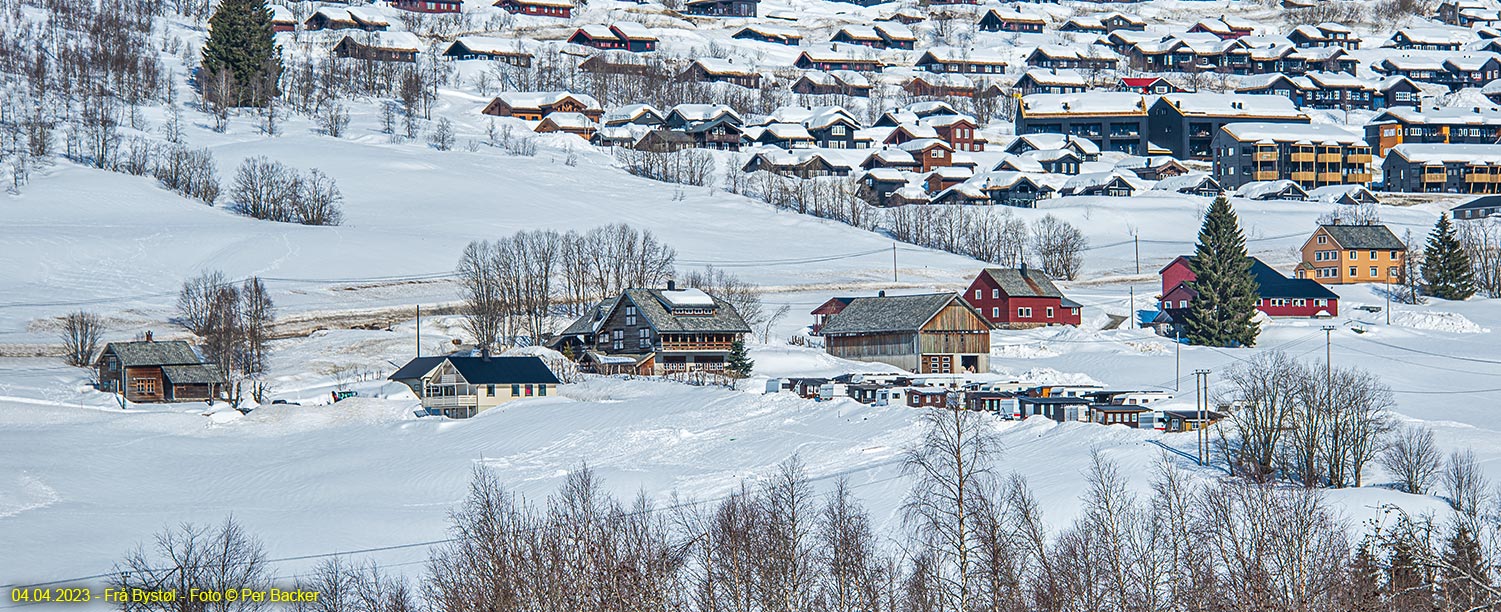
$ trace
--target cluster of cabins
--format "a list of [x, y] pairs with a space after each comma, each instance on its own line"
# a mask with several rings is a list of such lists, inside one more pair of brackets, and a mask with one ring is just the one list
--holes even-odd
[[1004, 419], [1015, 420], [1039, 417], [1061, 422], [1084, 422], [1172, 432], [1192, 431], [1225, 418], [1225, 413], [1214, 410], [1200, 412], [1172, 401], [1174, 393], [1154, 390], [1111, 390], [1095, 385], [1070, 385], [1044, 384], [1015, 380], [994, 380], [992, 376], [944, 375], [931, 376], [877, 373], [863, 373], [824, 377], [779, 378], [768, 380], [765, 393], [788, 393], [819, 402], [847, 398], [873, 406], [940, 407], [959, 408], [992, 413]]

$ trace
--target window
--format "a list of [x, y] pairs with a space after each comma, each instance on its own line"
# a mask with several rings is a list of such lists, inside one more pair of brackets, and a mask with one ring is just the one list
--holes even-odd
[[1358, 259], [1358, 251], [1350, 250], [1348, 254], [1349, 259], [1353, 261]]
[[942, 149], [935, 149], [930, 153], [930, 157], [935, 159], [939, 159], [943, 157], [943, 153]]
[[637, 317], [633, 315], [626, 315], [625, 320], [626, 325], [633, 326], [637, 324]]
[[991, 318], [1000, 318], [1000, 311], [999, 307], [991, 307]]
[[1046, 310], [1046, 317], [1050, 319], [1054, 317], [1054, 308], [1052, 307], [1047, 307]]
[[1374, 261], [1378, 259], [1379, 257], [1378, 252], [1374, 250], [1373, 250], [1369, 252], [1369, 258]]
[[612, 339], [619, 340], [623, 338], [623, 330], [619, 329], [612, 330]]
[[1186, 300], [1179, 300], [1178, 305], [1179, 309], [1188, 307], [1188, 301]]
[[618, 351], [623, 349], [623, 340], [615, 340], [612, 345], [614, 350]]
[[1389, 251], [1389, 258], [1395, 260], [1399, 258], [1399, 251]]
[[521, 384], [511, 384], [511, 397], [519, 397], [521, 394]]
[[1023, 318], [1032, 318], [1032, 309], [1029, 307], [1019, 307], [1017, 310], [1018, 317]]
[[643, 339], [649, 339], [651, 336], [651, 330], [648, 328], [641, 328], [639, 331], [638, 336]]
[[1353, 266], [1349, 268], [1349, 274], [1352, 278], [1353, 277], [1358, 275], [1358, 268]]
[[977, 288], [974, 292], [974, 297], [977, 301], [978, 300], [982, 298], [982, 290], [978, 289]]
[[487, 384], [486, 387], [486, 397], [495, 397], [495, 384]]
[[1396, 277], [1398, 274], [1397, 267], [1393, 266], [1387, 268], [1387, 275], [1390, 277]]
[[131, 380], [131, 386], [135, 394], [156, 394], [158, 390], [157, 380], [153, 378], [135, 378]]
[[999, 299], [1000, 297], [1000, 293], [999, 289], [992, 289], [992, 299]]
[[537, 385], [538, 396], [543, 397], [547, 396], [547, 383]]
[[1370, 276], [1374, 278], [1378, 276], [1378, 268], [1374, 266], [1373, 266], [1369, 268], [1370, 274]]

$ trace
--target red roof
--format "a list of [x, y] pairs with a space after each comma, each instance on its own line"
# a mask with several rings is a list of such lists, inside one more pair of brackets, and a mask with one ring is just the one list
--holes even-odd
[[1162, 80], [1161, 77], [1123, 77], [1120, 82], [1129, 87], [1145, 87]]

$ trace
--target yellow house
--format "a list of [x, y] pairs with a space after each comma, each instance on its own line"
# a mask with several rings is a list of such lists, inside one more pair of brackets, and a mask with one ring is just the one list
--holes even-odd
[[437, 357], [417, 357], [388, 378], [407, 385], [421, 399], [423, 407], [431, 413], [438, 413], [451, 418], [469, 418], [482, 411], [516, 399], [554, 396], [560, 381], [541, 359], [534, 356], [496, 357], [485, 355], [455, 355]]
[[1311, 279], [1323, 284], [1379, 283], [1399, 283], [1406, 255], [1406, 245], [1384, 225], [1347, 225], [1336, 224], [1320, 226], [1301, 248], [1301, 262], [1297, 268], [1297, 278]]

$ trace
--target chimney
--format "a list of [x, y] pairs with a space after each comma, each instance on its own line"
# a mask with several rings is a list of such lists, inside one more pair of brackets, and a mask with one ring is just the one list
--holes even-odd
[[675, 280], [669, 279], [666, 285], [666, 289], [669, 291], [676, 291], [676, 285]]
[[146, 342], [153, 342], [153, 334], [151, 330], [146, 330], [144, 338]]
[[1019, 265], [1019, 270], [1022, 276], [1027, 275], [1028, 271], [1028, 267], [1025, 262], [1026, 261], [1021, 261]]
[[481, 347], [479, 351], [481, 359], [488, 362], [490, 359], [490, 353], [488, 347]]
[[882, 290], [878, 291], [878, 297], [882, 297], [882, 298], [886, 297], [886, 292], [885, 290]]

